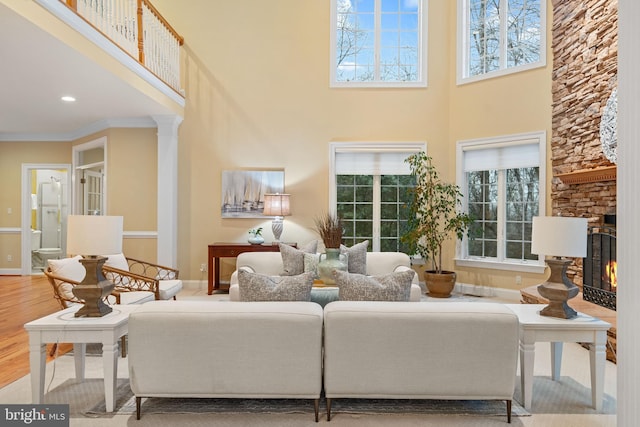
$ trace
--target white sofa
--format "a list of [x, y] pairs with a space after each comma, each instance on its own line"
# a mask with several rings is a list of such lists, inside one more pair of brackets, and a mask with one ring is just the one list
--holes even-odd
[[511, 418], [511, 402], [515, 386], [518, 349], [518, 317], [502, 304], [462, 302], [446, 303], [366, 302], [335, 301], [324, 306], [324, 385], [327, 402], [327, 420], [331, 419], [331, 400], [338, 398], [446, 399], [467, 400], [506, 400], [508, 423]]
[[[242, 268], [255, 273], [274, 276], [280, 275], [283, 270], [282, 255], [278, 252], [246, 252], [238, 255], [236, 262], [236, 269], [231, 276], [229, 292], [230, 301], [240, 301], [237, 270]], [[366, 273], [370, 276], [384, 275], [393, 272], [411, 270], [411, 265], [409, 256], [403, 253], [393, 252], [367, 252]], [[333, 299], [337, 299], [337, 287], [321, 287], [312, 289], [311, 300], [324, 306]], [[414, 274], [411, 290], [410, 301], [420, 301], [422, 293], [419, 283], [418, 275]]]
[[322, 346], [323, 312], [319, 305], [311, 302], [248, 302], [235, 304], [206, 301], [152, 301], [143, 305], [129, 317], [129, 369], [131, 389], [136, 396], [137, 418], [140, 418], [141, 397], [285, 398], [315, 399], [316, 422], [322, 383]]

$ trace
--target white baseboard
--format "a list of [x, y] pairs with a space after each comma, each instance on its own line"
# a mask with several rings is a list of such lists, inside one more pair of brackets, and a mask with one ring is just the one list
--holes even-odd
[[0, 275], [18, 275], [18, 276], [22, 275], [22, 270], [20, 269], [0, 268]]
[[483, 297], [495, 297], [514, 301], [515, 304], [520, 301], [521, 297], [520, 292], [517, 290], [484, 286], [462, 283], [456, 283], [455, 291], [465, 294]]

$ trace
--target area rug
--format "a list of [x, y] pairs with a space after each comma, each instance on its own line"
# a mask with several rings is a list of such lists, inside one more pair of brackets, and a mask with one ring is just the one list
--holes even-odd
[[[337, 399], [332, 402], [332, 414], [343, 413], [360, 414], [444, 414], [486, 416], [506, 416], [506, 403], [502, 401], [475, 401], [396, 399]], [[241, 399], [219, 398], [153, 398], [142, 399], [142, 414], [217, 413], [306, 413], [313, 414], [314, 410], [313, 401], [308, 399]], [[115, 413], [135, 415], [135, 399], [127, 383], [118, 385]], [[88, 416], [99, 416], [105, 414], [105, 403], [100, 402], [84, 414]], [[527, 411], [514, 400], [512, 406], [512, 416], [530, 416]], [[325, 401], [321, 398], [320, 413], [326, 414]]]

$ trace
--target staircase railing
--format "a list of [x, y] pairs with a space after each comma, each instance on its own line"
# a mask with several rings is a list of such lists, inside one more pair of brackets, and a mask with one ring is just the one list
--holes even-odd
[[185, 40], [177, 33], [148, 0], [60, 0], [80, 17], [122, 49], [180, 94], [180, 47]]

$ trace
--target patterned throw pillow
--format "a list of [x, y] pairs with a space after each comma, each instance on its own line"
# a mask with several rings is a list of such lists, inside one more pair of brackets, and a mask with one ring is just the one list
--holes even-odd
[[313, 284], [313, 273], [309, 272], [294, 276], [271, 276], [240, 270], [238, 272], [238, 281], [240, 301], [310, 301], [311, 291]]
[[369, 241], [367, 240], [360, 243], [356, 244], [349, 248], [343, 245], [340, 246], [341, 253], [346, 253], [348, 257], [348, 272], [353, 273], [365, 275], [366, 273], [366, 266], [367, 252]]
[[312, 272], [314, 279], [319, 279], [318, 270], [318, 266], [320, 254], [314, 253], [304, 253], [304, 272]]
[[339, 291], [339, 300], [360, 301], [409, 301], [410, 297], [412, 280], [414, 275], [413, 271], [396, 272], [378, 276], [368, 276], [335, 270], [334, 275]]
[[283, 269], [282, 276], [292, 276], [302, 274], [304, 271], [304, 253], [315, 253], [317, 249], [317, 240], [315, 240], [298, 249], [288, 245], [280, 243], [279, 248], [283, 263]]

